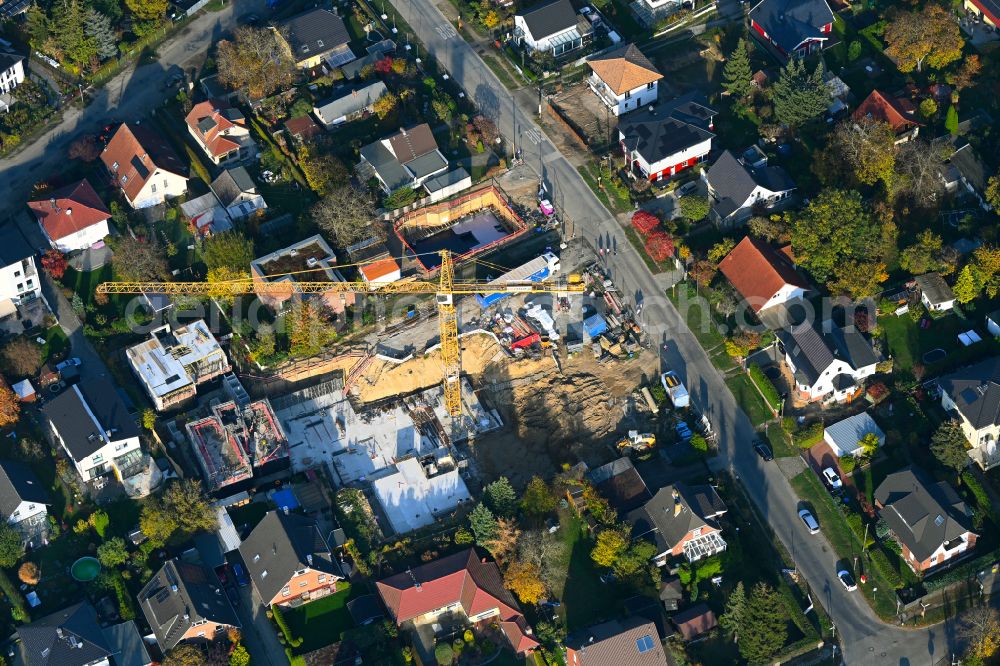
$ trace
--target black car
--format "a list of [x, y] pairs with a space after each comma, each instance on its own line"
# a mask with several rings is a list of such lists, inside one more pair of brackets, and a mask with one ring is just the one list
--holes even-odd
[[763, 440], [757, 439], [753, 445], [753, 450], [765, 461], [770, 461], [774, 459], [773, 452], [769, 444]]

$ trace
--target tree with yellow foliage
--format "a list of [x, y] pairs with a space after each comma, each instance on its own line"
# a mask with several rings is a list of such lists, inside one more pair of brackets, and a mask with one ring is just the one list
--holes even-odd
[[545, 586], [541, 579], [538, 565], [528, 562], [519, 562], [515, 561], [508, 568], [504, 578], [506, 587], [514, 593], [522, 603], [536, 604], [545, 593]]

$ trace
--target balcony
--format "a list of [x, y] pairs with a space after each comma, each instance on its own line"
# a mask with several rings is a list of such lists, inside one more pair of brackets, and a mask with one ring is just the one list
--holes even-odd
[[618, 105], [617, 99], [612, 96], [608, 90], [605, 83], [595, 74], [588, 78], [588, 84], [593, 91], [602, 101], [605, 105], [612, 109], [616, 109]]

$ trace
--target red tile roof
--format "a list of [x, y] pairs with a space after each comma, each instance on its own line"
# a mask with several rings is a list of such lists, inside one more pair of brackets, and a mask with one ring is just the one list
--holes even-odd
[[121, 187], [129, 201], [134, 201], [146, 183], [157, 170], [167, 171], [187, 178], [187, 169], [163, 137], [145, 125], [124, 123], [118, 129], [101, 154], [102, 161], [109, 172], [116, 187]]
[[532, 637], [531, 630], [523, 616], [518, 616], [512, 621], [503, 621], [499, 623], [501, 630], [507, 638], [515, 653], [519, 655], [529, 651], [533, 650], [539, 646], [539, 642]]
[[873, 90], [871, 94], [863, 101], [852, 115], [855, 122], [867, 117], [890, 124], [895, 132], [901, 132], [923, 124], [916, 121], [915, 108], [910, 100], [891, 96], [883, 93], [878, 90]]
[[360, 270], [366, 280], [370, 282], [376, 281], [400, 270], [399, 266], [393, 258], [384, 258], [372, 263], [361, 265]]
[[214, 99], [202, 102], [194, 106], [185, 119], [190, 128], [201, 140], [210, 154], [217, 157], [237, 149], [241, 146], [224, 135], [225, 131], [237, 126], [244, 127], [246, 122], [241, 113], [230, 104], [222, 100]]
[[784, 286], [788, 284], [805, 288], [807, 284], [790, 263], [785, 255], [778, 252], [765, 242], [747, 236], [720, 262], [720, 269], [738, 292], [747, 300], [754, 312], [759, 312], [762, 306]]
[[289, 120], [284, 123], [285, 128], [288, 133], [300, 140], [307, 140], [320, 135], [323, 131], [310, 115], [303, 115]]
[[109, 219], [110, 213], [87, 179], [85, 179], [53, 192], [47, 199], [29, 202], [28, 206], [32, 209], [49, 238], [55, 241]]

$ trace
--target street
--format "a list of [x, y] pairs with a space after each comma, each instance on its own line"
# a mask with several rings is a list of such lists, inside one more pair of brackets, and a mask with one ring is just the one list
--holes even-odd
[[836, 578], [836, 555], [822, 534], [810, 536], [797, 516], [799, 500], [775, 463], [762, 463], [750, 447], [756, 431], [674, 306], [664, 296], [665, 285], [653, 276], [612, 215], [607, 211], [568, 161], [558, 151], [532, 119], [538, 108], [538, 92], [529, 88], [513, 95], [504, 88], [470, 45], [456, 34], [432, 0], [394, 0], [394, 5], [425, 45], [486, 115], [494, 119], [506, 140], [523, 149], [524, 166], [547, 184], [554, 204], [573, 220], [576, 235], [589, 241], [593, 247], [607, 246], [608, 238], [617, 248], [617, 254], [606, 258], [616, 284], [636, 301], [642, 301], [648, 332], [661, 348], [661, 365], [676, 370], [686, 382], [695, 405], [709, 417], [719, 433], [720, 466], [736, 473], [759, 510], [792, 555], [799, 570], [832, 617], [848, 664], [933, 664], [950, 656], [955, 636], [947, 624], [912, 631], [884, 624], [877, 618], [858, 592], [847, 593]]

